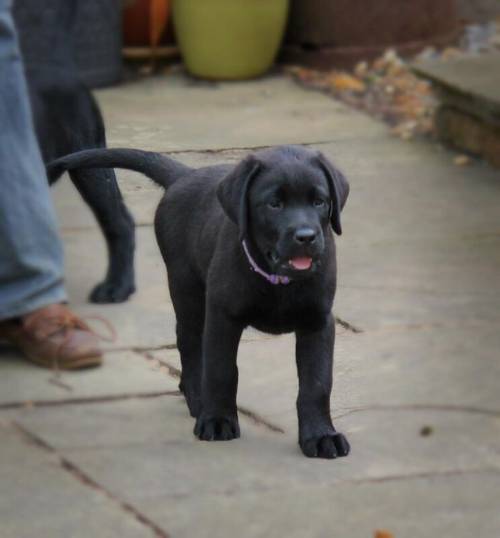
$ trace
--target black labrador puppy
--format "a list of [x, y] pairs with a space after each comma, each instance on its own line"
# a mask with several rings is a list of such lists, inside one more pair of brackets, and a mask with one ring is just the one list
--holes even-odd
[[[76, 16], [79, 4], [78, 0], [18, 0], [14, 5], [14, 14], [20, 37], [20, 43], [24, 61], [36, 132], [43, 158], [46, 163], [56, 158], [82, 149], [106, 146], [104, 125], [99, 108], [90, 91], [80, 79], [74, 57], [73, 42]], [[69, 175], [81, 195], [91, 208], [103, 232], [108, 248], [109, 260], [106, 278], [91, 291], [90, 300], [97, 303], [112, 303], [125, 301], [135, 290], [133, 261], [135, 244], [135, 229], [133, 220], [125, 206], [112, 169], [95, 170], [72, 170]]]
[[192, 169], [158, 153], [123, 149], [83, 151], [57, 160], [47, 170], [55, 178], [65, 171], [98, 167], [118, 167], [142, 172], [166, 190], [155, 216], [156, 237], [167, 268], [169, 285], [177, 320], [177, 341], [182, 363], [181, 389], [185, 396], [191, 415], [196, 417], [195, 435], [204, 440], [228, 440], [239, 437], [236, 397], [238, 377], [236, 355], [242, 332], [247, 325], [272, 334], [295, 332], [299, 388], [297, 403], [300, 447], [306, 456], [328, 458], [347, 455], [350, 449], [346, 438], [333, 427], [330, 414], [334, 336], [334, 319], [331, 312], [336, 286], [336, 258], [333, 232], [341, 233], [340, 213], [350, 190], [346, 179], [322, 154], [294, 146], [284, 146], [251, 154], [236, 166], [223, 165]]

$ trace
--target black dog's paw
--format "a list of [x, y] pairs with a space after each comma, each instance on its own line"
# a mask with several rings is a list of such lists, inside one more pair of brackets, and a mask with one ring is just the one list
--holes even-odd
[[221, 417], [205, 417], [202, 415], [197, 419], [194, 431], [195, 436], [201, 440], [210, 441], [226, 441], [238, 438], [240, 437], [240, 431], [237, 416]]
[[99, 304], [116, 303], [125, 302], [135, 291], [135, 287], [133, 283], [126, 282], [122, 283], [113, 283], [115, 282], [105, 280], [94, 288], [89, 297], [90, 302]]
[[348, 455], [350, 451], [350, 446], [345, 436], [341, 433], [337, 432], [326, 435], [322, 435], [299, 441], [301, 448], [305, 456], [329, 459], [333, 459], [339, 457], [343, 457]]

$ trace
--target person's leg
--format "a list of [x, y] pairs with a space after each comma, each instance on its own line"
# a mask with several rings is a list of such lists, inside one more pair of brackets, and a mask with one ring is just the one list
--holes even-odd
[[46, 176], [34, 131], [25, 79], [11, 13], [11, 0], [0, 0], [0, 338], [12, 343], [22, 350], [26, 357], [39, 365], [56, 368], [73, 369], [99, 365], [103, 359], [96, 335], [62, 303], [67, 299], [63, 283], [63, 254]]
[[45, 172], [34, 132], [26, 84], [15, 31], [10, 11], [11, 0], [0, 0], [0, 320], [17, 317], [47, 305], [63, 302], [66, 298], [63, 282], [63, 254]]

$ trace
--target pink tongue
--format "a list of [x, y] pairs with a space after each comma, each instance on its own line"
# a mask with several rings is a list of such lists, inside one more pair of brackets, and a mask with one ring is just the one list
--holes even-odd
[[312, 264], [312, 258], [308, 257], [299, 257], [295, 258], [292, 258], [289, 262], [295, 269], [300, 270], [306, 270], [310, 268]]

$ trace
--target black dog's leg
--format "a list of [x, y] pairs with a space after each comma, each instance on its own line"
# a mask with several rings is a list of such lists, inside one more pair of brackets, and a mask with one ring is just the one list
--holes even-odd
[[70, 172], [71, 179], [83, 198], [93, 211], [105, 237], [108, 249], [109, 259], [107, 274], [103, 282], [99, 283], [90, 294], [90, 301], [97, 303], [117, 303], [125, 301], [135, 290], [134, 269], [135, 229], [134, 222], [123, 201], [113, 169], [101, 169], [87, 170], [81, 169]]
[[330, 315], [324, 328], [314, 332], [296, 332], [296, 354], [299, 382], [299, 392], [297, 402], [297, 406], [299, 425], [299, 443], [304, 454], [309, 457], [332, 458], [348, 455], [350, 448], [347, 439], [333, 427], [330, 414], [330, 398], [332, 385], [333, 352], [335, 333], [333, 317]]
[[243, 328], [242, 326], [229, 318], [226, 314], [216, 307], [209, 304], [207, 308], [203, 340], [202, 404], [201, 412], [196, 422], [194, 433], [200, 440], [231, 440], [240, 436], [236, 403], [236, 398], [238, 379], [238, 373], [236, 361], [239, 342]]
[[180, 354], [182, 370], [179, 388], [185, 397], [191, 416], [198, 417], [201, 409], [201, 382], [202, 360], [202, 337], [204, 321], [204, 290], [201, 284], [196, 285], [196, 278], [191, 278], [184, 268], [178, 274], [172, 268], [169, 272], [170, 291], [176, 315], [177, 346]]
[[180, 391], [184, 394], [191, 416], [195, 418], [199, 416], [201, 408], [201, 382], [202, 360], [202, 338], [203, 318], [186, 321], [179, 321], [179, 317], [177, 317], [177, 343], [180, 354], [182, 369], [181, 378], [179, 386]]

